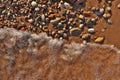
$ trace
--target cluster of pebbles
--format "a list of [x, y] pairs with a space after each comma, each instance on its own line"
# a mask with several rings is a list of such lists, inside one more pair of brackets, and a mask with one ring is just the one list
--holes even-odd
[[[0, 28], [6, 27], [18, 29], [16, 30], [22, 30], [31, 32], [36, 33], [46, 32], [48, 36], [50, 36], [53, 38], [61, 39], [65, 39], [68, 40], [70, 36], [77, 36], [81, 39], [86, 42], [90, 41], [91, 35], [95, 34], [96, 33], [96, 29], [95, 31], [94, 27], [99, 19], [104, 18], [104, 19], [108, 24], [112, 24], [112, 22], [110, 19], [112, 15], [111, 7], [112, 3], [113, 0], [105, 0], [104, 3], [103, 7], [92, 7], [88, 10], [84, 10], [84, 7], [81, 7], [76, 10], [74, 10], [74, 6], [73, 6], [69, 3], [65, 1], [59, 1], [55, 2], [52, 0], [1, 0], [0, 3]], [[95, 39], [95, 42], [100, 43], [104, 41], [104, 37], [99, 37]], [[79, 5], [83, 6], [84, 3], [80, 3]], [[84, 28], [87, 28], [87, 32], [85, 32]], [[98, 0], [98, 1], [100, 4], [102, 0]], [[95, 15], [94, 17], [92, 16]]]

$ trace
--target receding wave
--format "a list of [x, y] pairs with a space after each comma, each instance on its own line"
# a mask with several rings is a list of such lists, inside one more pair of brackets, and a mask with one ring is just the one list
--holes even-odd
[[52, 39], [52, 38], [47, 36], [46, 33], [34, 34], [27, 32], [19, 31], [12, 29], [6, 28], [2, 28], [4, 29], [0, 29], [0, 76], [0, 80], [114, 80], [119, 80], [120, 78], [120, 50], [113, 45], [106, 45], [108, 44], [103, 45], [92, 43], [82, 44], [74, 42], [68, 44], [61, 40], [56, 39]]

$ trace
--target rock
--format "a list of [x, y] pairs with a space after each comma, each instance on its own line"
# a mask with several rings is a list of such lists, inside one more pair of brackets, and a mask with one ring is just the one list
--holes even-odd
[[42, 22], [41, 25], [44, 26], [45, 26], [45, 22]]
[[80, 24], [79, 27], [81, 29], [85, 28], [84, 27], [84, 24]]
[[96, 9], [97, 8], [93, 7], [90, 9], [94, 12]]
[[38, 15], [35, 19], [36, 22], [40, 22], [41, 21], [41, 17], [39, 16]]
[[113, 22], [109, 19], [107, 19], [106, 22], [111, 25], [112, 23]]
[[70, 10], [67, 10], [66, 13], [67, 15], [70, 14]]
[[68, 39], [68, 34], [67, 33], [63, 33], [63, 39]]
[[69, 3], [65, 2], [64, 1], [64, 5], [65, 7], [69, 7], [71, 5]]
[[103, 16], [104, 19], [107, 19], [111, 17], [111, 14], [107, 13], [106, 12]]
[[70, 35], [73, 36], [79, 36], [81, 32], [82, 31], [78, 28], [72, 28], [70, 31]]
[[37, 6], [35, 9], [36, 12], [39, 12], [40, 10], [39, 6], [38, 8]]
[[62, 22], [63, 24], [66, 23], [67, 20], [65, 19], [66, 20], [61, 20], [61, 24]]
[[62, 29], [64, 25], [60, 22], [59, 22], [57, 26], [59, 28], [57, 29]]
[[75, 19], [71, 18], [70, 17], [69, 22], [71, 22]]
[[76, 13], [74, 12], [70, 12], [69, 16], [73, 18], [77, 17], [76, 16]]
[[120, 9], [120, 2], [117, 6], [118, 9]]
[[98, 9], [100, 8], [96, 9], [95, 14], [99, 16], [103, 15], [105, 11], [105, 9], [103, 8]]
[[97, 19], [93, 18], [92, 17], [91, 22], [94, 24], [96, 24]]
[[34, 21], [33, 19], [29, 19], [28, 22], [32, 24]]
[[89, 41], [91, 36], [90, 34], [85, 34], [83, 35], [82, 36], [83, 41], [84, 40]]
[[51, 19], [47, 18], [45, 19], [46, 23], [49, 23], [51, 21], [49, 20]]
[[103, 37], [98, 37], [95, 39], [95, 43], [103, 43], [105, 38]]
[[106, 10], [106, 11], [111, 12], [111, 7], [107, 7]]
[[44, 23], [45, 19], [45, 15], [43, 13], [41, 16], [41, 19]]
[[56, 20], [60, 21], [62, 19], [60, 17], [56, 17]]
[[99, 11], [101, 15], [104, 14], [105, 10], [104, 8], [100, 8], [100, 10]]
[[45, 5], [40, 6], [45, 9], [48, 7]]
[[89, 28], [88, 31], [90, 33], [95, 33], [95, 29], [93, 28]]
[[52, 23], [55, 27], [59, 22], [59, 20], [53, 19], [55, 20], [51, 20], [50, 23]]
[[55, 18], [55, 14], [51, 14], [47, 17], [50, 19], [54, 19]]
[[79, 19], [84, 20], [85, 18], [83, 15], [79, 15]]
[[109, 7], [110, 6], [112, 5], [112, 1], [109, 0], [108, 3]]
[[84, 11], [83, 14], [86, 18], [87, 17], [91, 16], [91, 11]]
[[37, 2], [33, 1], [32, 0], [31, 4], [34, 8], [35, 7], [38, 5]]

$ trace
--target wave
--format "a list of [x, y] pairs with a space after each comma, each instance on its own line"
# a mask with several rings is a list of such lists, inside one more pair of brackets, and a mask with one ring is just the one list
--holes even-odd
[[[74, 42], [74, 41], [69, 44], [64, 42], [63, 40], [55, 39], [52, 38], [47, 36], [46, 33], [35, 34], [28, 32], [22, 31], [18, 31], [14, 29], [8, 28], [4, 28], [0, 29], [0, 58], [1, 56], [0, 62], [2, 62], [1, 66], [7, 64], [6, 69], [3, 68], [5, 67], [1, 67], [0, 78], [1, 80], [5, 80], [5, 75], [9, 75], [6, 77], [13, 77], [10, 79], [15, 80], [21, 79], [24, 80], [41, 80], [39, 79], [46, 80], [59, 80], [64, 79], [64, 80], [68, 79], [70, 80], [72, 76], [67, 76], [70, 75], [70, 71], [74, 72], [75, 73], [74, 77], [78, 75], [79, 71], [81, 72], [78, 78], [78, 79], [85, 80], [109, 80], [113, 74], [115, 76], [116, 80], [120, 77], [116, 75], [119, 75], [120, 73], [118, 69], [115, 65], [119, 65], [120, 59], [120, 50], [116, 47], [113, 45], [109, 45], [105, 44], [101, 45], [102, 44], [89, 43], [83, 44], [85, 43], [78, 43]], [[91, 75], [95, 78], [87, 77], [83, 76], [83, 73], [87, 75]], [[6, 60], [8, 60], [8, 64], [3, 61], [3, 57]], [[100, 74], [99, 68], [102, 72], [105, 72]], [[3, 74], [2, 72], [6, 72], [8, 73]], [[25, 76], [26, 74], [26, 77], [23, 76], [23, 72]], [[102, 66], [103, 67], [105, 68], [102, 70]], [[29, 73], [25, 72], [28, 70]], [[55, 77], [56, 75], [56, 79], [54, 79]], [[103, 66], [108, 66], [106, 67]], [[10, 73], [12, 72], [13, 74]]]

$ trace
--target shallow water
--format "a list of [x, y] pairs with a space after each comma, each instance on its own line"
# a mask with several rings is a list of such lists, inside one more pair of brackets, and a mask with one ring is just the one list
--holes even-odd
[[74, 42], [68, 44], [61, 40], [53, 39], [49, 37], [44, 33], [41, 33], [37, 35], [32, 33], [19, 31], [12, 29], [6, 28], [2, 28], [4, 29], [0, 29], [0, 76], [0, 80], [119, 80], [120, 78], [120, 50], [118, 49], [113, 45], [108, 45], [106, 44], [102, 45], [89, 43], [87, 44], [82, 44]]

